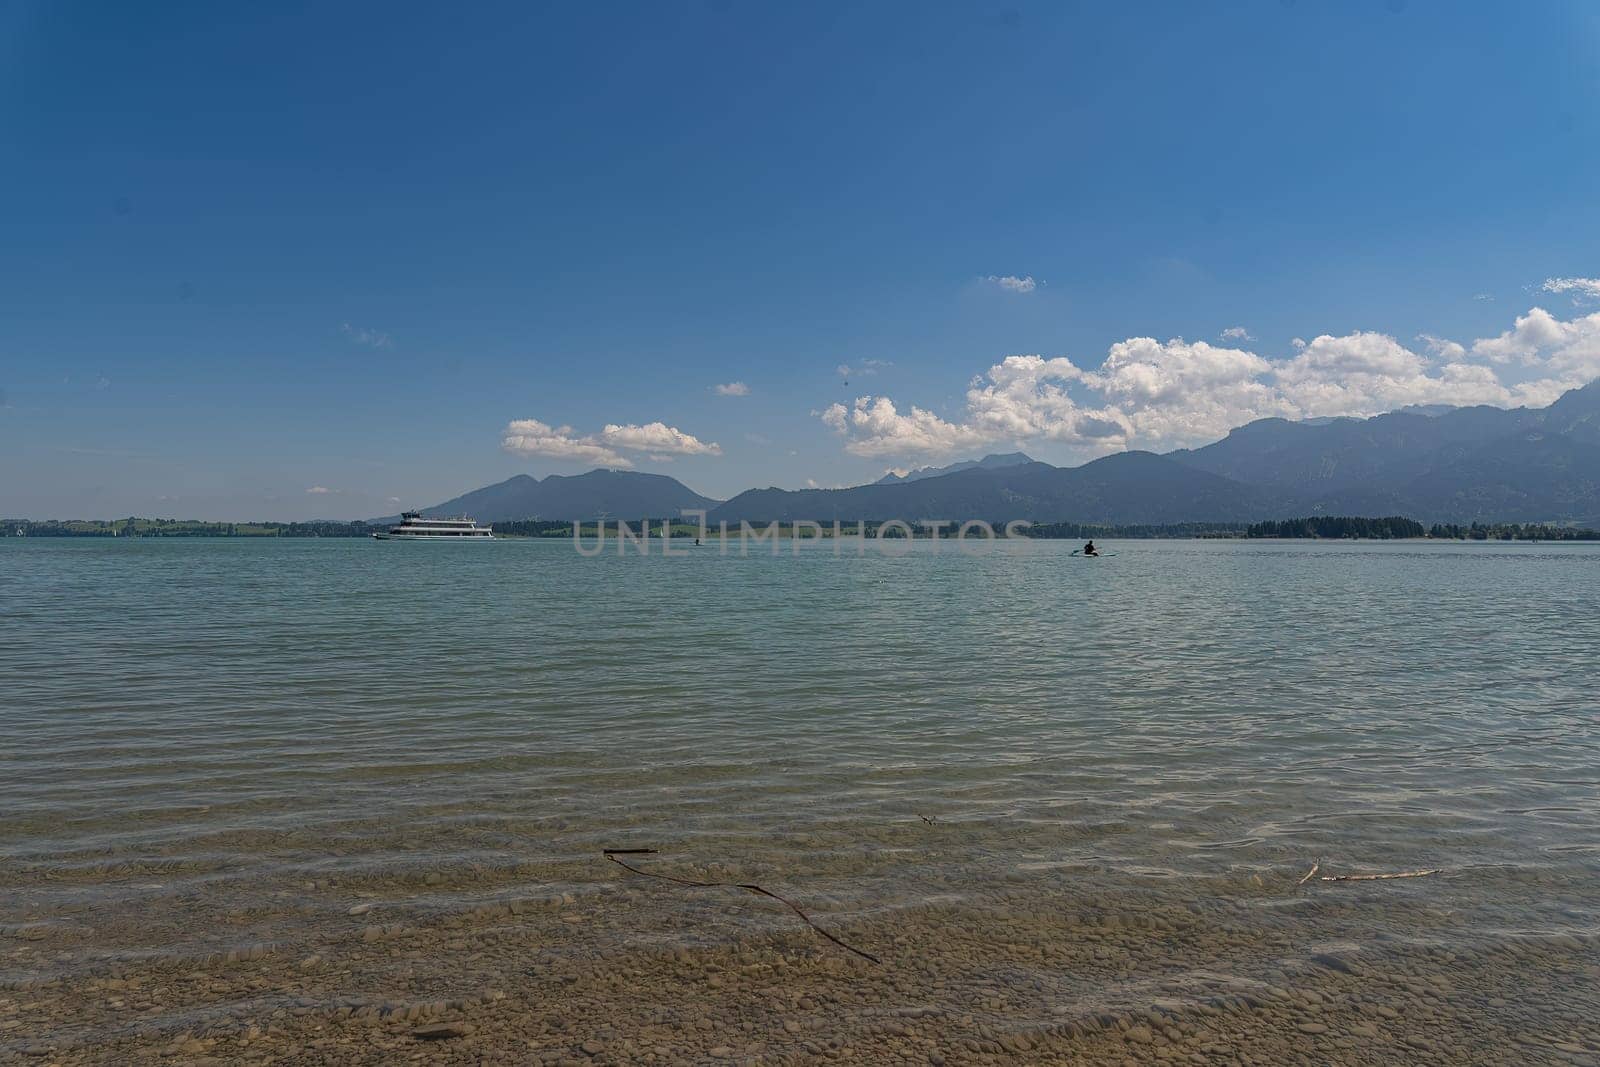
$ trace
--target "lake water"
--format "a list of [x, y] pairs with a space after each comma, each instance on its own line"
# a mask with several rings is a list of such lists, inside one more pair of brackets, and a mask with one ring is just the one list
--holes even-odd
[[[1184, 541], [1117, 542], [1109, 559], [1082, 560], [1063, 542], [1004, 542], [976, 556], [918, 541], [902, 556], [825, 542], [730, 553], [582, 558], [567, 540], [448, 545], [336, 540], [7, 540], [0, 554], [0, 1058], [22, 1049], [90, 1060], [154, 1055], [176, 1039], [198, 1057], [325, 1039], [383, 1060], [405, 1036], [382, 1021], [472, 1016], [484, 1051], [641, 1060], [862, 1055], [990, 1055], [1019, 1041], [1043, 1058], [1205, 1053], [1189, 1026], [1272, 1063], [1280, 1029], [1312, 1063], [1383, 1055], [1455, 1062], [1595, 1062], [1600, 1046], [1600, 548], [1582, 545]], [[769, 899], [642, 878], [601, 857], [605, 847], [660, 849], [630, 864], [699, 881], [759, 881], [881, 964], [850, 957]], [[769, 1005], [724, 975], [777, 967], [800, 997]], [[674, 997], [725, 1004], [705, 1021], [664, 1019]], [[1326, 883], [1319, 876], [1440, 868], [1436, 876]], [[1138, 1013], [1160, 1009], [1175, 1026], [1143, 1042]]]

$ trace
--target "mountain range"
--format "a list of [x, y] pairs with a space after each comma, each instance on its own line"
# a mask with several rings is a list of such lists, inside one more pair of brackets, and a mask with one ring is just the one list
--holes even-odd
[[880, 485], [901, 484], [906, 482], [917, 481], [971, 469], [996, 469], [1035, 462], [1032, 458], [1021, 452], [1004, 454], [990, 454], [979, 460], [962, 461], [942, 467], [923, 467], [900, 474], [893, 471], [888, 472], [874, 484]]
[[[713, 509], [720, 502], [697, 494], [672, 477], [639, 472], [599, 469], [575, 476], [550, 475], [542, 479], [523, 474], [466, 493], [435, 506], [419, 509], [425, 517], [469, 515], [482, 522], [500, 522], [524, 519], [571, 519], [669, 517], [688, 509]], [[398, 521], [398, 515], [369, 521], [380, 524]]]
[[602, 469], [573, 477], [515, 477], [425, 510], [425, 514], [467, 513], [487, 522], [526, 518], [556, 519], [665, 517], [689, 509], [707, 509], [709, 521], [944, 519], [1063, 521], [1115, 525], [1250, 521], [1304, 515], [1404, 515], [1426, 522], [1543, 522], [1600, 525], [1600, 380], [1564, 394], [1547, 408], [1414, 408], [1363, 419], [1259, 420], [1238, 428], [1211, 445], [1161, 454], [1138, 451], [1110, 455], [1076, 467], [1057, 467], [1014, 453], [883, 477], [875, 484], [838, 489], [750, 489], [723, 503], [701, 496], [670, 477]]

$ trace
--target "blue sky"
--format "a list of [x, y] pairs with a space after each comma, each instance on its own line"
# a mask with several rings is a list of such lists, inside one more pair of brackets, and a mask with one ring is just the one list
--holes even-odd
[[1365, 414], [1411, 402], [1538, 403], [1599, 371], [1600, 7], [1588, 3], [1266, 2], [1191, 4], [561, 5], [0, 3], [0, 390], [0, 515], [353, 518], [431, 502], [516, 473], [575, 473], [603, 461], [671, 474], [716, 497], [753, 485], [853, 484], [895, 468], [1020, 447], [1051, 462], [1078, 462], [1110, 449], [1191, 444], [1261, 414]]

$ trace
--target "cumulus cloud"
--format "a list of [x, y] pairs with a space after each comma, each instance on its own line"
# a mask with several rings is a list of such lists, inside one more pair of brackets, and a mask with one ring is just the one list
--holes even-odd
[[972, 427], [988, 440], [1039, 438], [1059, 438], [1071, 435], [1080, 410], [1068, 390], [1070, 385], [1087, 381], [1086, 374], [1065, 358], [1046, 359], [1037, 355], [1008, 357], [968, 385], [967, 402]]
[[1546, 395], [1553, 387], [1556, 391], [1584, 384], [1600, 374], [1600, 312], [1566, 321], [1556, 319], [1540, 308], [1533, 308], [1526, 316], [1517, 317], [1513, 329], [1494, 338], [1475, 342], [1471, 350], [1476, 354], [1482, 351], [1494, 362], [1515, 360], [1524, 367], [1549, 376], [1547, 383], [1525, 383], [1523, 389], [1535, 389], [1528, 396]]
[[310, 487], [305, 490], [306, 494], [319, 495], [325, 495], [333, 493], [337, 491], [326, 487], [318, 485]]
[[702, 442], [691, 435], [658, 421], [642, 425], [629, 425], [607, 424], [599, 435], [601, 441], [610, 447], [653, 453], [659, 455], [721, 455], [721, 447], [715, 443]]
[[1030, 293], [1036, 290], [1038, 284], [1031, 275], [1023, 276], [1006, 275], [1002, 276], [989, 275], [984, 279], [989, 283], [1008, 292], [1023, 294]]
[[915, 407], [902, 414], [889, 398], [864, 396], [856, 399], [851, 408], [836, 402], [819, 415], [825, 424], [850, 437], [845, 449], [856, 455], [872, 457], [903, 455], [944, 456], [984, 443], [987, 439], [983, 433], [975, 429], [950, 423], [931, 412]]
[[1244, 326], [1234, 326], [1223, 329], [1219, 336], [1221, 340], [1238, 341], [1252, 341], [1255, 339]]
[[1556, 347], [1562, 343], [1567, 326], [1542, 308], [1534, 307], [1525, 315], [1517, 317], [1511, 330], [1505, 331], [1496, 337], [1474, 341], [1472, 353], [1495, 363], [1519, 362], [1528, 363], [1537, 361], [1540, 352]]
[[607, 424], [598, 434], [577, 434], [570, 425], [554, 427], [535, 418], [510, 421], [502, 437], [502, 449], [514, 454], [618, 467], [631, 467], [633, 462], [624, 452], [639, 452], [656, 462], [668, 462], [676, 455], [721, 455], [721, 447], [715, 443], [701, 441], [689, 434], [658, 421], [642, 425]]
[[1139, 445], [1173, 447], [1196, 439], [1220, 436], [1242, 421], [1288, 413], [1282, 401], [1263, 379], [1273, 368], [1266, 359], [1246, 350], [1175, 339], [1162, 343], [1152, 338], [1134, 338], [1112, 345], [1100, 370], [1088, 380], [1108, 403], [1101, 415], [1127, 429], [1120, 439], [1107, 435], [1098, 439], [1101, 447]]
[[1552, 277], [1545, 280], [1540, 288], [1545, 292], [1563, 294], [1572, 294], [1574, 298], [1600, 298], [1600, 278], [1564, 277]]
[[712, 390], [716, 395], [728, 397], [741, 397], [748, 396], [750, 391], [749, 386], [741, 381], [730, 382], [714, 385]]
[[1451, 362], [1461, 361], [1467, 354], [1464, 346], [1454, 341], [1426, 333], [1418, 335], [1417, 340], [1423, 343], [1431, 355], [1439, 359]]
[[950, 420], [913, 406], [905, 413], [887, 396], [865, 396], [819, 413], [823, 422], [846, 439], [846, 449], [856, 455], [939, 458], [999, 443], [1059, 442], [1087, 456], [1128, 448], [1172, 448], [1205, 443], [1258, 418], [1366, 417], [1414, 404], [1537, 406], [1600, 376], [1600, 313], [1563, 321], [1536, 306], [1502, 334], [1465, 343], [1423, 334], [1420, 352], [1385, 334], [1367, 331], [1294, 340], [1291, 352], [1271, 359], [1241, 346], [1136, 337], [1112, 344], [1099, 368], [1085, 369], [1066, 357], [1008, 356], [971, 380], [962, 417]]
[[1323, 335], [1313, 339], [1301, 353], [1275, 370], [1277, 389], [1299, 418], [1321, 415], [1370, 416], [1414, 404], [1510, 404], [1512, 396], [1489, 367], [1456, 362], [1433, 368], [1427, 360], [1392, 338], [1378, 333], [1360, 332], [1340, 337]]
[[387, 333], [371, 329], [353, 327], [349, 322], [341, 324], [340, 330], [343, 334], [354, 343], [367, 347], [379, 349], [386, 349], [392, 347], [392, 339]]
[[502, 439], [502, 449], [513, 454], [625, 467], [632, 466], [631, 461], [591, 436], [576, 436], [571, 426], [553, 427], [534, 418], [509, 422]]

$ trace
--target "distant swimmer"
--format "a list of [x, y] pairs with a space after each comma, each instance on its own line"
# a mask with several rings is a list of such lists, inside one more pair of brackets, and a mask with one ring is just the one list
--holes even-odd
[[699, 537], [696, 537], [694, 541], [694, 546], [698, 547], [702, 545]]
[[1086, 544], [1082, 550], [1082, 554], [1086, 556], [1097, 556], [1100, 554], [1092, 540]]

